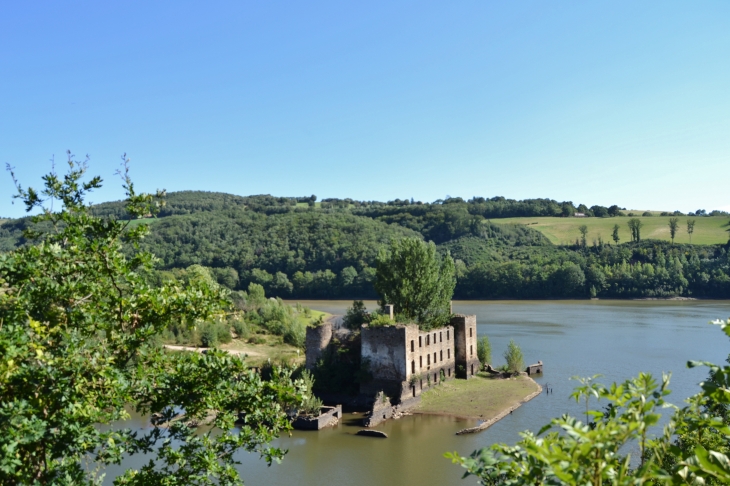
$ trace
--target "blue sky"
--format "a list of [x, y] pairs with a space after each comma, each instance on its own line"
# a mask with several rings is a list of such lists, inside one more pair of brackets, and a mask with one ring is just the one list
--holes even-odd
[[[61, 169], [66, 149], [91, 156], [90, 173], [102, 175], [107, 185], [92, 198], [98, 202], [123, 198], [120, 183], [112, 176], [124, 151], [131, 157], [133, 176], [139, 189], [196, 189], [240, 194], [309, 195], [377, 200], [404, 198], [431, 201], [450, 195], [521, 198], [541, 197], [643, 209], [684, 210], [730, 208], [727, 186], [730, 174], [730, 2], [496, 2], [492, 1], [426, 2], [360, 2], [5, 2], [0, 13], [0, 163], [13, 165], [23, 185], [38, 185], [53, 155]], [[0, 175], [0, 216], [21, 216], [21, 204], [11, 205], [12, 184], [9, 175]]]

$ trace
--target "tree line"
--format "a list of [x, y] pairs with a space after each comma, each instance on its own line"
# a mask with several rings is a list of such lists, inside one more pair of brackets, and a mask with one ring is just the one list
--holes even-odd
[[[580, 237], [574, 246], [553, 246], [542, 233], [523, 225], [499, 224], [479, 214], [478, 207], [546, 208], [554, 205], [552, 200], [509, 201], [502, 198], [462, 200], [454, 197], [431, 205], [404, 200], [386, 204], [378, 203], [314, 210], [315, 196], [296, 198], [275, 198], [271, 196], [238, 197], [225, 194], [188, 191], [168, 195], [157, 210], [168, 215], [151, 221], [149, 235], [138, 244], [158, 257], [155, 279], [161, 283], [169, 272], [199, 264], [208, 268], [218, 283], [232, 290], [246, 290], [251, 283], [261, 285], [267, 294], [284, 298], [375, 298], [375, 262], [378, 251], [392, 239], [418, 237], [435, 242], [440, 253], [448, 251], [454, 256], [457, 280], [455, 298], [487, 299], [498, 298], [580, 298], [589, 296], [619, 298], [687, 296], [724, 298], [729, 295], [727, 245], [673, 245], [668, 242], [641, 239], [642, 222], [639, 218], [621, 219], [631, 228], [631, 241], [621, 242], [616, 223], [612, 243], [599, 240], [591, 247], [586, 240], [587, 227], [579, 228]], [[31, 229], [43, 235], [52, 230], [48, 224], [26, 218], [5, 222], [0, 228], [0, 251], [8, 251], [31, 242], [22, 233]], [[92, 207], [92, 212], [121, 220], [120, 203], [108, 203]], [[695, 219], [682, 222], [675, 216], [668, 221], [672, 237], [686, 225], [691, 236]]]

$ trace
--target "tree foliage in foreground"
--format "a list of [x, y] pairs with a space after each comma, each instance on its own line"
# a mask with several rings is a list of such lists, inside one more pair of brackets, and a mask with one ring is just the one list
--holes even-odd
[[[287, 371], [278, 370], [265, 382], [239, 359], [220, 352], [168, 354], [155, 344], [158, 335], [172, 323], [192, 325], [220, 311], [226, 295], [203, 280], [191, 280], [186, 286], [164, 285], [153, 288], [144, 280], [156, 261], [151, 254], [138, 251], [126, 258], [121, 250], [124, 243], [136, 248], [148, 229], [115, 219], [93, 217], [83, 201], [88, 192], [101, 186], [98, 176], [85, 182], [86, 163], [77, 163], [69, 153], [68, 172], [63, 178], [53, 173], [44, 177], [44, 190], [18, 188], [18, 196], [30, 211], [39, 208], [43, 214], [34, 218], [53, 227], [34, 244], [0, 255], [0, 485], [28, 484], [100, 484], [104, 465], [120, 463], [123, 456], [142, 452], [153, 457], [140, 470], [128, 470], [114, 482], [121, 485], [190, 484], [241, 484], [234, 455], [240, 449], [258, 452], [269, 461], [281, 458], [284, 452], [266, 444], [289, 426], [284, 410], [302, 402], [301, 383], [292, 380]], [[126, 206], [132, 218], [155, 212], [161, 197], [136, 193], [127, 173], [125, 159], [124, 184], [128, 197]], [[153, 427], [135, 432], [116, 426], [129, 416], [128, 408], [153, 417]], [[208, 433], [198, 434], [185, 424], [207, 418], [214, 425]], [[185, 420], [172, 420], [180, 410], [185, 410]], [[54, 201], [62, 207], [56, 212], [47, 209]], [[240, 428], [234, 431], [234, 421], [239, 420]]]
[[445, 324], [451, 315], [450, 304], [456, 283], [454, 261], [448, 253], [442, 257], [437, 253], [435, 245], [416, 238], [405, 238], [400, 240], [392, 240], [388, 249], [382, 249], [378, 255], [375, 288], [380, 296], [380, 305], [393, 304], [395, 313], [402, 319], [416, 321], [422, 329], [428, 329]]
[[[730, 464], [728, 444], [730, 429], [727, 410], [730, 405], [730, 366], [721, 367], [709, 363], [691, 362], [687, 366], [707, 365], [710, 369], [710, 378], [701, 384], [701, 392], [689, 399], [686, 407], [678, 409], [658, 437], [651, 438], [650, 428], [659, 422], [661, 408], [674, 408], [664, 400], [668, 394], [669, 377], [665, 375], [659, 384], [650, 374], [642, 373], [626, 382], [605, 387], [587, 380], [572, 395], [578, 402], [595, 397], [608, 403], [602, 411], [587, 410], [586, 423], [567, 415], [554, 419], [536, 434], [523, 432], [517, 445], [498, 444], [474, 452], [469, 458], [450, 453], [446, 456], [467, 469], [465, 476], [475, 475], [483, 485], [630, 485], [653, 484], [680, 485], [730, 484]], [[624, 454], [626, 444], [639, 444], [639, 456], [633, 462], [631, 454]], [[730, 336], [730, 320], [719, 323], [726, 335]]]

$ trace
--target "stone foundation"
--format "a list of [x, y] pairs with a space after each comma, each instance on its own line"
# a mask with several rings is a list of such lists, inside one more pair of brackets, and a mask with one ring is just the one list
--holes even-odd
[[320, 415], [316, 417], [299, 416], [293, 421], [292, 425], [295, 429], [304, 430], [319, 430], [326, 427], [336, 425], [342, 417], [342, 405], [338, 405], [334, 407], [322, 407]]

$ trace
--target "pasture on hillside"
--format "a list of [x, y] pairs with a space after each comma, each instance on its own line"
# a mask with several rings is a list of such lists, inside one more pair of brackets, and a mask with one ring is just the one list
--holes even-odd
[[[541, 232], [554, 244], [561, 245], [574, 244], [576, 240], [580, 238], [579, 226], [586, 225], [588, 229], [587, 240], [589, 245], [600, 237], [606, 242], [613, 243], [612, 234], [614, 225], [619, 224], [619, 235], [621, 244], [631, 240], [631, 233], [628, 226], [629, 217], [610, 217], [606, 218], [590, 217], [583, 218], [571, 217], [567, 218], [553, 217], [524, 217], [522, 218], [510, 218], [492, 219], [492, 223], [503, 224], [516, 224], [525, 225]], [[692, 244], [723, 244], [728, 242], [730, 225], [728, 216], [714, 217], [697, 217], [679, 216], [679, 227], [675, 239], [675, 243], [690, 243], [687, 231], [687, 219], [696, 221], [692, 238]], [[669, 216], [654, 216], [650, 217], [638, 217], [643, 224], [641, 231], [641, 239], [658, 239], [670, 241]]]

